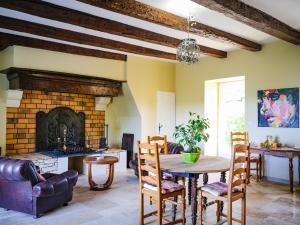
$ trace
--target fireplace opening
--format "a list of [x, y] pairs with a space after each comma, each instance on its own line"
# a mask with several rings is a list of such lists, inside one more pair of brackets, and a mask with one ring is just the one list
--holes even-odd
[[47, 113], [41, 111], [36, 114], [36, 151], [52, 156], [61, 156], [73, 154], [92, 153], [93, 151], [92, 149], [88, 148], [88, 144], [86, 144], [85, 131], [85, 114], [82, 112], [76, 113], [73, 109], [66, 107], [58, 107], [53, 109]]

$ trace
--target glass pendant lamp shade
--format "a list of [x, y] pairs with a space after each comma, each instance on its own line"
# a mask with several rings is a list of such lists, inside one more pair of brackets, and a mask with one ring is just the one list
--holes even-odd
[[177, 49], [177, 53], [176, 55], [177, 61], [189, 64], [193, 64], [198, 62], [200, 57], [200, 49], [198, 45], [196, 40], [192, 38], [187, 38], [183, 39]]

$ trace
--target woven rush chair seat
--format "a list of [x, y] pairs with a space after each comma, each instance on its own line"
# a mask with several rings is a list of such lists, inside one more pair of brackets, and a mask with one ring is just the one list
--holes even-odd
[[162, 175], [164, 180], [174, 180], [174, 176], [172, 174], [166, 173], [164, 171], [163, 175]]
[[250, 162], [254, 162], [258, 161], [258, 157], [253, 155], [251, 155], [250, 158]]
[[[228, 184], [223, 182], [213, 182], [215, 183], [208, 184], [202, 187], [201, 188], [202, 191], [205, 191], [215, 196], [222, 196], [227, 195], [228, 189]], [[234, 187], [232, 191], [233, 193], [241, 191], [240, 187]]]
[[[166, 180], [162, 180], [161, 183], [161, 192], [164, 194], [176, 191], [179, 191], [185, 188], [184, 186], [179, 184], [172, 181]], [[156, 191], [158, 190], [156, 185], [148, 183], [144, 183], [144, 188], [154, 191]]]

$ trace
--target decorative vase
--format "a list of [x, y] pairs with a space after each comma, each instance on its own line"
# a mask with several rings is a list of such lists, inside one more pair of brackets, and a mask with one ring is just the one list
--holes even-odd
[[185, 152], [181, 152], [181, 157], [184, 162], [192, 164], [192, 163], [196, 163], [199, 160], [200, 156], [200, 152], [194, 153]]

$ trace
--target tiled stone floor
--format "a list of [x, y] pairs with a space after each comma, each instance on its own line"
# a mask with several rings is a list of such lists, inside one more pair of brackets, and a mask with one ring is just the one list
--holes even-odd
[[[0, 225], [100, 225], [138, 225], [139, 212], [138, 193], [138, 181], [131, 171], [125, 174], [117, 174], [115, 180], [111, 189], [103, 192], [93, 192], [89, 190], [86, 176], [80, 176], [78, 184], [75, 188], [73, 201], [67, 207], [63, 207], [49, 213], [38, 219], [33, 219], [32, 216], [12, 211], [6, 211], [0, 207]], [[257, 184], [254, 182], [248, 186], [247, 193], [247, 224], [252, 225], [285, 225], [300, 224], [300, 189], [298, 188], [294, 194], [290, 194], [288, 186], [263, 181]], [[213, 222], [215, 218], [214, 206], [211, 206], [206, 213], [206, 218]], [[234, 215], [239, 216], [240, 206], [239, 202], [234, 204]], [[187, 224], [191, 224], [190, 219], [190, 209], [188, 206], [187, 215]], [[218, 176], [211, 174], [210, 181], [218, 180]], [[149, 225], [155, 225], [154, 219], [147, 219]]]

